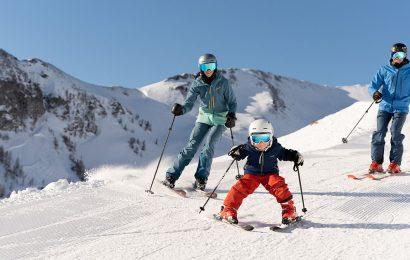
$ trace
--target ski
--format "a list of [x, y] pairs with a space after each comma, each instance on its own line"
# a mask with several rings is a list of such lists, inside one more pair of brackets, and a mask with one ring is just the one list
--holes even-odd
[[292, 227], [296, 227], [295, 225], [300, 222], [302, 221], [302, 216], [297, 216], [296, 219], [288, 224], [282, 224], [284, 223], [277, 225], [271, 226], [270, 229], [271, 231], [280, 232], [288, 229]]
[[366, 175], [368, 174], [357, 175], [350, 174], [346, 176], [349, 177], [347, 178], [354, 180], [361, 180], [367, 178], [367, 177]]
[[239, 223], [237, 224], [231, 223], [222, 218], [221, 218], [219, 214], [213, 214], [214, 219], [223, 223], [225, 223], [230, 225], [234, 227], [242, 229], [246, 231], [252, 231], [254, 228], [254, 226], [247, 224], [243, 224]]
[[178, 195], [184, 198], [187, 198], [187, 194], [185, 190], [178, 188], [171, 188], [163, 183], [162, 181], [159, 181], [160, 184], [168, 190], [173, 192]]
[[397, 173], [393, 174], [388, 172], [382, 172], [378, 173], [368, 173], [364, 174], [356, 175], [351, 174], [347, 175], [348, 178], [354, 180], [359, 180], [368, 179], [377, 181], [380, 180], [390, 177], [398, 176], [402, 176], [408, 174], [405, 172]]
[[392, 174], [385, 172], [381, 173], [371, 173], [367, 174], [367, 178], [373, 180], [380, 180], [388, 177]]
[[368, 173], [356, 175], [352, 174], [348, 174], [347, 176], [349, 179], [356, 180], [361, 180], [365, 179], [378, 180], [383, 179], [377, 176], [381, 175], [380, 176], [382, 175], [385, 176], [382, 178], [389, 177], [385, 175], [389, 173], [384, 172], [376, 173], [369, 173], [368, 171]]
[[194, 192], [200, 195], [201, 196], [206, 197], [210, 197], [210, 195], [212, 199], [216, 199], [217, 198], [217, 194], [215, 191], [214, 193], [200, 190], [196, 189], [191, 189], [188, 191]]

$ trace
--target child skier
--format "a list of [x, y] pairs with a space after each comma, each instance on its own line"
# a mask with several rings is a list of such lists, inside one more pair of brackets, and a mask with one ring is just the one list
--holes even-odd
[[283, 148], [277, 141], [277, 139], [273, 136], [274, 132], [273, 128], [270, 122], [262, 119], [259, 119], [252, 122], [249, 127], [249, 137], [247, 143], [233, 147], [228, 154], [236, 160], [241, 160], [247, 157], [247, 161], [244, 167], [245, 173], [241, 179], [231, 188], [225, 199], [220, 213], [220, 217], [234, 224], [238, 224], [237, 216], [237, 212], [244, 199], [255, 191], [261, 183], [269, 193], [275, 196], [277, 201], [281, 204], [282, 210], [282, 223], [287, 225], [296, 219], [297, 215], [292, 196], [283, 177], [279, 176], [278, 160], [289, 161], [293, 161], [298, 165], [303, 165], [303, 157], [298, 151]]

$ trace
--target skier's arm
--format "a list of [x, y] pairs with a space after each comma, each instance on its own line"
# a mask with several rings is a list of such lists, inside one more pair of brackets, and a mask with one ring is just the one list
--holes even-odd
[[225, 94], [224, 96], [228, 106], [228, 112], [231, 113], [235, 113], [237, 108], [237, 103], [235, 95], [230, 83], [229, 82], [227, 79], [226, 82]]
[[382, 70], [384, 69], [382, 68], [381, 67], [373, 78], [371, 83], [368, 88], [368, 89], [369, 94], [373, 97], [374, 94], [377, 90], [378, 92], [380, 88], [383, 84], [384, 83]]
[[196, 87], [195, 80], [191, 85], [187, 95], [184, 102], [183, 107], [183, 114], [189, 113], [188, 112], [192, 109], [199, 94]]
[[[301, 165], [303, 164], [303, 157], [299, 152], [295, 150], [283, 148], [281, 145], [281, 149], [278, 155], [278, 159], [282, 161], [292, 161]], [[280, 145], [279, 143], [278, 145]]]

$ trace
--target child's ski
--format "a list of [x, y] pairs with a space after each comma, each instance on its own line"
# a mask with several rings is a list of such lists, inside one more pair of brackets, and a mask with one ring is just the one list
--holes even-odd
[[293, 227], [298, 223], [302, 221], [302, 216], [297, 216], [296, 219], [288, 224], [283, 224], [275, 225], [270, 227], [270, 230], [278, 232], [283, 231], [290, 228], [291, 227]]
[[252, 231], [254, 228], [254, 226], [247, 224], [243, 224], [239, 223], [237, 224], [231, 223], [222, 218], [221, 218], [219, 214], [213, 214], [214, 219], [230, 225], [234, 227], [242, 229], [248, 231]]

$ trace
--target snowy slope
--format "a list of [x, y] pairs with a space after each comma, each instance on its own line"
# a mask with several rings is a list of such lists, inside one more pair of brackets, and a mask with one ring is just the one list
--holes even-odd
[[[339, 88], [322, 86], [312, 83], [289, 78], [253, 69], [221, 69], [223, 75], [230, 81], [235, 93], [238, 104], [238, 121], [234, 131], [237, 136], [241, 138], [245, 138], [249, 123], [256, 118], [265, 118], [273, 122], [277, 136], [280, 136], [290, 133], [305, 126], [310, 123], [335, 112], [352, 104], [359, 99], [363, 98], [361, 94], [363, 89], [361, 85]], [[182, 103], [185, 97], [191, 83], [194, 79], [194, 75], [186, 73], [169, 78], [157, 83], [140, 88], [140, 90], [148, 96], [160, 102], [170, 105], [176, 102]], [[194, 108], [192, 114], [197, 114], [197, 108]]]
[[[52, 65], [39, 59], [19, 60], [5, 51], [0, 49], [0, 100], [0, 196], [8, 196], [12, 191], [33, 187], [41, 188], [52, 182], [62, 178], [72, 181], [84, 179], [84, 170], [91, 169], [105, 165], [131, 166], [145, 166], [156, 161], [172, 120], [169, 108], [172, 103], [182, 101], [193, 78], [191, 74], [178, 75], [161, 82], [145, 87], [140, 90], [117, 87], [107, 87], [90, 84], [71, 76]], [[255, 118], [264, 117], [272, 121], [278, 136], [290, 133], [308, 124], [348, 106], [355, 102], [357, 87], [347, 90], [340, 88], [331, 88], [250, 69], [227, 69], [222, 72], [232, 83], [238, 98], [238, 122], [234, 130], [236, 141], [245, 139], [249, 123]], [[190, 115], [180, 117], [176, 119], [169, 144], [165, 152], [165, 160], [164, 165], [168, 165], [184, 145], [194, 124], [198, 108], [194, 108]], [[227, 130], [216, 150], [216, 156], [224, 155], [232, 144]]]
[[[172, 120], [168, 106], [151, 99], [136, 89], [98, 86], [83, 82], [65, 73], [54, 66], [38, 59], [20, 60], [0, 49], [0, 108], [0, 196], [8, 196], [11, 191], [32, 187], [41, 188], [54, 181], [63, 178], [73, 181], [84, 178], [84, 169], [90, 169], [107, 164], [114, 165], [141, 166], [155, 160], [160, 152]], [[165, 156], [171, 156], [181, 149], [189, 134], [181, 129], [191, 128], [196, 118], [188, 116], [177, 120], [174, 127], [174, 134]]]
[[[94, 171], [87, 182], [68, 183], [64, 180], [49, 184], [43, 191], [29, 190], [13, 194], [10, 198], [0, 201], [0, 259], [26, 258], [97, 259], [407, 259], [410, 250], [409, 193], [410, 175], [391, 177], [378, 181], [365, 180], [357, 181], [348, 180], [345, 174], [364, 172], [369, 164], [369, 150], [370, 134], [374, 127], [376, 107], [372, 108], [348, 144], [341, 144], [340, 139], [346, 135], [347, 125], [354, 125], [357, 116], [369, 106], [370, 102], [359, 102], [279, 140], [287, 147], [305, 151], [305, 164], [301, 169], [301, 173], [306, 204], [308, 211], [300, 227], [285, 233], [272, 233], [268, 228], [269, 224], [280, 222], [280, 209], [276, 201], [261, 188], [245, 200], [239, 212], [239, 221], [257, 226], [253, 232], [246, 232], [212, 220], [211, 215], [219, 210], [222, 200], [211, 200], [202, 214], [197, 214], [205, 199], [191, 194], [191, 198], [184, 199], [174, 195], [158, 185], [154, 186], [155, 195], [147, 195], [144, 191], [148, 186], [154, 170], [154, 164], [144, 168], [104, 167]], [[294, 195], [296, 204], [300, 212], [301, 204], [297, 175], [292, 170], [291, 163], [281, 163], [281, 171]], [[217, 183], [230, 160], [225, 155], [215, 159], [209, 185], [210, 189]], [[232, 168], [218, 189], [219, 197], [223, 199], [233, 183], [236, 170]], [[189, 188], [196, 165], [191, 163], [176, 186]], [[409, 170], [409, 143], [406, 139], [403, 168]], [[410, 124], [405, 124], [404, 134], [410, 136]], [[306, 140], [321, 140], [315, 142]]]
[[363, 101], [371, 101], [372, 99], [368, 92], [368, 85], [364, 85], [358, 84], [357, 85], [347, 86], [338, 86], [337, 88], [341, 89], [348, 92], [349, 97], [350, 97], [356, 100]]

